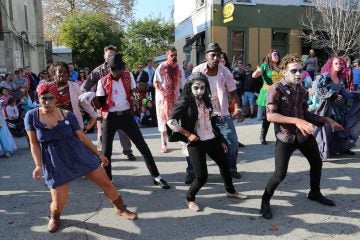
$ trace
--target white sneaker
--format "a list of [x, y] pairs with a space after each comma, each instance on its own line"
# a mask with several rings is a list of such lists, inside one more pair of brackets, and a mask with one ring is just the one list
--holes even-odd
[[191, 210], [195, 212], [198, 212], [200, 209], [199, 205], [194, 201], [187, 201], [187, 207]]
[[232, 198], [242, 199], [246, 199], [249, 197], [245, 195], [238, 192], [232, 193], [228, 193], [227, 191], [226, 195], [227, 197]]

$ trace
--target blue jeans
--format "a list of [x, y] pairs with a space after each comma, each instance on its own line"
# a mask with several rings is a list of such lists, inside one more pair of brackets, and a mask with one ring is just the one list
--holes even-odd
[[266, 108], [262, 106], [258, 106], [257, 116], [257, 120], [263, 120], [266, 113]]
[[[226, 116], [222, 117], [216, 117], [216, 124], [225, 138], [228, 149], [226, 156], [228, 163], [230, 172], [236, 172], [237, 170], [236, 163], [237, 165], [238, 145], [238, 140], [233, 120], [231, 116]], [[186, 157], [187, 162], [188, 166], [186, 170], [187, 173], [193, 173], [193, 167], [191, 163], [190, 157]]]

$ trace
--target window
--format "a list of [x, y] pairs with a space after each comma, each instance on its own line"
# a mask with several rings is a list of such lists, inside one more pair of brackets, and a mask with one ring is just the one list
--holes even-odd
[[272, 47], [273, 49], [277, 49], [280, 53], [281, 56], [283, 56], [288, 53], [288, 37], [289, 35], [287, 30], [281, 29], [277, 29], [272, 31]]
[[28, 23], [28, 18], [27, 5], [24, 5], [24, 9], [25, 21], [26, 30], [28, 31], [29, 30]]
[[13, 17], [13, 10], [12, 1], [8, 1], [9, 7], [9, 12], [10, 20], [13, 21], [14, 20]]
[[244, 61], [244, 50], [245, 46], [244, 42], [245, 32], [241, 31], [235, 31], [233, 32], [232, 33], [232, 47], [233, 59], [236, 61], [241, 60], [243, 63]]
[[4, 39], [3, 27], [2, 20], [2, 11], [1, 13], [2, 9], [0, 7], [0, 41], [3, 41]]

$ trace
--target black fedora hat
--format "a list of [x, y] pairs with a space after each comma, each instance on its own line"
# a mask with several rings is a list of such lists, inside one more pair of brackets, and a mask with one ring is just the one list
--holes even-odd
[[122, 58], [122, 55], [119, 53], [118, 53], [114, 55], [109, 57], [108, 62], [108, 67], [112, 69], [116, 69], [121, 70], [125, 68], [125, 63]]
[[222, 51], [222, 49], [220, 47], [218, 43], [209, 43], [209, 44], [206, 50], [206, 53], [211, 52], [217, 52], [221, 53]]

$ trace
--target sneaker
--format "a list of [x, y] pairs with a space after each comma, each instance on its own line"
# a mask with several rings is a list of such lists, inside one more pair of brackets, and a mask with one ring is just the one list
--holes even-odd
[[170, 185], [168, 185], [168, 184], [165, 180], [161, 178], [159, 181], [158, 181], [154, 179], [154, 183], [155, 185], [159, 185], [161, 188], [166, 189], [170, 189]]
[[9, 152], [5, 152], [4, 157], [9, 158], [11, 157], [11, 154]]
[[133, 161], [137, 160], [136, 159], [136, 157], [131, 153], [127, 154], [127, 156], [128, 160]]
[[195, 177], [196, 176], [192, 173], [188, 173], [185, 179], [184, 183], [188, 185], [189, 185], [194, 181]]
[[238, 148], [244, 148], [245, 146], [245, 145], [239, 142], [238, 143]]
[[227, 191], [226, 196], [227, 197], [232, 198], [243, 199], [241, 200], [246, 199], [249, 197], [245, 195], [238, 192], [232, 193], [228, 193]]
[[187, 201], [187, 206], [191, 211], [198, 212], [200, 209], [199, 205], [194, 201]]

